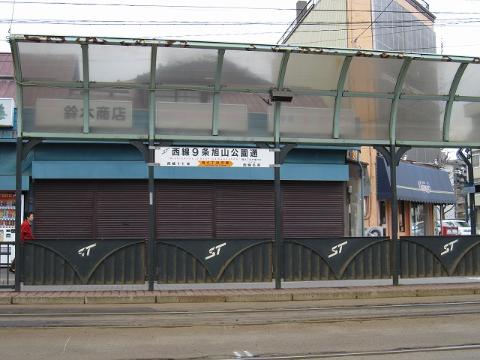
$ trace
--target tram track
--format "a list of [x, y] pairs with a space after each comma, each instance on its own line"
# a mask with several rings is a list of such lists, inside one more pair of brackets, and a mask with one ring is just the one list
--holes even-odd
[[480, 316], [480, 301], [459, 301], [457, 302], [440, 302], [401, 304], [389, 304], [315, 307], [309, 306], [266, 308], [215, 309], [199, 310], [162, 310], [157, 307], [127, 308], [116, 308], [114, 312], [101, 307], [86, 311], [61, 311], [63, 310], [33, 312], [25, 309], [21, 312], [15, 313], [5, 312], [0, 307], [0, 328], [32, 327], [37, 328], [88, 327], [92, 326], [106, 328], [164, 328], [206, 326], [252, 326], [299, 323], [310, 324], [388, 320], [399, 319], [415, 319], [457, 316]]

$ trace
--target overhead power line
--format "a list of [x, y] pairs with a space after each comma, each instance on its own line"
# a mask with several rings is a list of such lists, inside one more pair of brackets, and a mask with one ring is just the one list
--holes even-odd
[[[13, 20], [14, 23], [42, 24], [83, 25], [151, 25], [174, 26], [249, 26], [253, 25], [272, 26], [282, 26], [290, 24], [285, 22], [259, 21], [233, 21], [229, 22], [221, 21], [172, 21], [140, 20], [103, 20], [81, 19], [22, 19], [18, 18]], [[343, 21], [320, 21], [316, 22], [304, 22], [300, 26], [326, 26], [349, 25], [368, 25], [367, 29], [371, 27], [372, 22], [368, 21], [345, 22]], [[414, 26], [415, 24], [428, 25], [433, 25], [431, 22], [423, 20], [401, 20], [397, 21], [378, 21], [374, 23], [377, 25], [387, 24], [390, 26]], [[474, 17], [472, 18], [466, 18], [450, 19], [436, 22], [435, 25], [454, 24], [471, 24], [480, 22], [480, 17]], [[10, 22], [12, 19], [0, 18], [0, 22]]]
[[[159, 4], [137, 3], [112, 2], [108, 3], [88, 2], [47, 1], [35, 0], [0, 0], [0, 4], [11, 4], [15, 2], [19, 5], [25, 4], [26, 5], [44, 5], [49, 6], [53, 5], [62, 6], [94, 6], [107, 7], [111, 6], [120, 7], [134, 7], [138, 8], [142, 7], [149, 8], [176, 8], [183, 9], [226, 10], [230, 9], [237, 10], [248, 10], [283, 11], [296, 12], [297, 8], [268, 7], [228, 6], [216, 6], [194, 5], [179, 5]], [[370, 13], [382, 12], [383, 13], [400, 13], [415, 14], [415, 13], [424, 14], [428, 11], [389, 10], [384, 11], [372, 9], [311, 9], [310, 12], [339, 12]], [[449, 12], [431, 12], [429, 9], [428, 12], [436, 14], [480, 14], [480, 13], [448, 11]]]

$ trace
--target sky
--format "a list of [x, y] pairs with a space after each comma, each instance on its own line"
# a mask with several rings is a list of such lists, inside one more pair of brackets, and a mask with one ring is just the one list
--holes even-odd
[[[31, 34], [101, 36], [136, 38], [137, 37], [171, 39], [204, 40], [209, 41], [275, 44], [295, 17], [295, 0], [111, 0], [15, 0], [0, 0], [0, 52], [10, 52], [10, 47], [6, 39], [9, 34]], [[480, 7], [480, 0], [429, 0], [430, 10], [437, 16], [436, 27], [438, 52], [455, 55], [480, 56]], [[84, 6], [93, 3], [97, 5]]]

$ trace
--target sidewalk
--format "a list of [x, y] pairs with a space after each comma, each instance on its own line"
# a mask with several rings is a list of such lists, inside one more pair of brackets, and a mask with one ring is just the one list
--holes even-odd
[[290, 288], [277, 290], [269, 288], [259, 289], [215, 289], [183, 290], [156, 290], [152, 292], [141, 290], [79, 291], [27, 291], [17, 292], [10, 291], [0, 292], [0, 305], [19, 304], [25, 305], [89, 304], [144, 304], [167, 303], [248, 302], [304, 301], [311, 300], [361, 299], [407, 297], [450, 296], [480, 294], [480, 282], [473, 283], [439, 284], [426, 284], [367, 286], [300, 288]]

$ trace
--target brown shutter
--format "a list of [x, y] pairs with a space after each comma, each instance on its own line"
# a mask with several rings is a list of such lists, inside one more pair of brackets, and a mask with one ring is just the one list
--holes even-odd
[[148, 186], [146, 181], [97, 181], [95, 208], [96, 218], [96, 238], [146, 238], [148, 233]]
[[215, 198], [215, 212], [216, 236], [219, 238], [260, 238], [273, 239], [274, 233], [274, 202], [273, 183], [265, 181], [224, 181], [217, 182]]
[[202, 181], [156, 181], [156, 214], [157, 238], [213, 238], [213, 196], [214, 182]]
[[37, 180], [34, 185], [35, 207], [34, 234], [36, 238], [43, 239], [89, 239], [93, 238], [94, 195], [94, 183], [87, 181], [65, 181]]
[[283, 212], [284, 238], [291, 238], [299, 237], [304, 238], [312, 238], [330, 236], [336, 236], [340, 237], [344, 236], [344, 219], [345, 191], [343, 182], [286, 182], [282, 182], [283, 196]]

